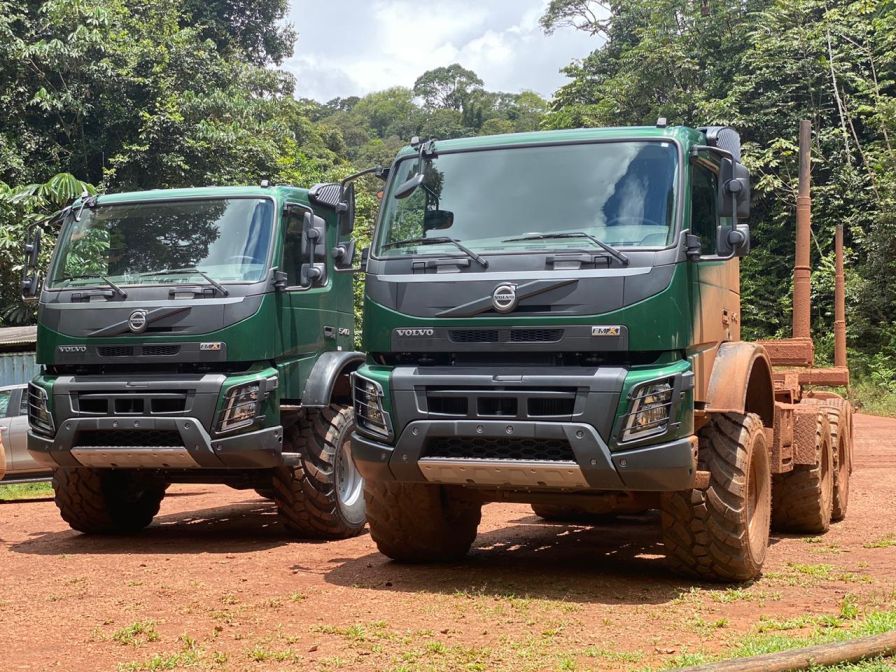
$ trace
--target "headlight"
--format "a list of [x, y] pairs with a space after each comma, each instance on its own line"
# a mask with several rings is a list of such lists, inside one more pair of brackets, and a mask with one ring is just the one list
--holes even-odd
[[48, 395], [45, 389], [31, 383], [29, 383], [28, 390], [28, 409], [29, 423], [33, 431], [55, 436], [55, 427], [52, 415], [49, 411], [48, 404]]
[[386, 437], [391, 437], [391, 421], [388, 413], [383, 410], [383, 391], [380, 385], [373, 381], [354, 375], [353, 393], [355, 416], [356, 422], [359, 427], [370, 432]]
[[626, 441], [637, 438], [641, 438], [665, 432], [668, 425], [672, 403], [673, 389], [669, 380], [641, 384], [632, 391], [630, 398], [630, 407], [622, 439]]
[[218, 432], [228, 432], [251, 425], [259, 414], [262, 395], [259, 381], [233, 387], [226, 393], [224, 408], [219, 421]]

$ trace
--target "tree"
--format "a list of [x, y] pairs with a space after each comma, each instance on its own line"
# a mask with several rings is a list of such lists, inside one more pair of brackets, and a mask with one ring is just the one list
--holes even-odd
[[254, 65], [280, 64], [291, 55], [297, 35], [293, 27], [281, 24], [288, 8], [288, 0], [188, 0], [184, 5], [182, 27], [197, 26], [201, 39], [211, 39], [222, 53], [236, 51]]
[[609, 25], [610, 3], [593, 0], [551, 0], [540, 20], [540, 24], [547, 34], [551, 34], [558, 28], [570, 27], [575, 29], [584, 31], [592, 35], [606, 35]]
[[460, 64], [456, 63], [448, 66], [436, 68], [426, 72], [414, 82], [413, 93], [424, 101], [425, 108], [434, 109], [448, 109], [462, 112], [467, 107], [474, 92], [481, 91], [483, 86], [483, 82], [474, 71], [463, 68]]

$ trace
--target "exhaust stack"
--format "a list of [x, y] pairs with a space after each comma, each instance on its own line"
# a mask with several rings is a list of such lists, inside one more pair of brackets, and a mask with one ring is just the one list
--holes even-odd
[[834, 366], [840, 368], [847, 368], [846, 333], [845, 308], [845, 283], [843, 237], [843, 224], [838, 224], [836, 228], [835, 241], [835, 283], [834, 298], [835, 310], [834, 333], [835, 337], [834, 350]]
[[811, 121], [801, 120], [799, 131], [799, 179], [796, 220], [796, 240], [792, 318], [792, 335], [794, 339], [811, 339], [810, 256], [811, 209], [810, 185], [811, 181]]

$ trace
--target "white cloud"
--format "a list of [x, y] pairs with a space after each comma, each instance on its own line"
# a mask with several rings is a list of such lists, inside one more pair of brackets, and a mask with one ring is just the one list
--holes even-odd
[[484, 81], [487, 89], [514, 92], [527, 89], [549, 96], [566, 81], [559, 70], [575, 58], [582, 58], [598, 46], [595, 39], [577, 31], [559, 30], [551, 36], [544, 35], [537, 23], [548, 0], [481, 0], [476, 6], [465, 0], [443, 0], [427, 3], [411, 0], [333, 0], [328, 3], [292, 0], [290, 19], [301, 34], [294, 55], [283, 67], [295, 74], [298, 80], [297, 95], [325, 101], [338, 96], [361, 95], [393, 86], [412, 86], [417, 77], [427, 70], [457, 62], [475, 71]]

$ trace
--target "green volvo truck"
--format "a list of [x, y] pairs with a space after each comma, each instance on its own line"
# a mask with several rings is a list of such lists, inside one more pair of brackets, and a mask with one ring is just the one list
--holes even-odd
[[[368, 361], [352, 375], [356, 426], [352, 439], [354, 460], [365, 478], [368, 520], [373, 539], [384, 554], [401, 561], [448, 560], [465, 555], [476, 536], [483, 502], [526, 502], [544, 519], [575, 520], [660, 509], [666, 554], [675, 569], [710, 580], [746, 580], [758, 575], [765, 557], [771, 522], [784, 529], [824, 531], [834, 510], [845, 515], [846, 469], [835, 483], [828, 413], [846, 415], [849, 407], [827, 397], [803, 404], [797, 377], [780, 384], [765, 346], [740, 339], [739, 257], [749, 252], [750, 177], [740, 160], [740, 135], [727, 127], [668, 127], [662, 120], [654, 127], [553, 131], [411, 144], [400, 152], [390, 170], [366, 268], [363, 339]], [[773, 521], [771, 502], [773, 477], [782, 515]]]
[[54, 470], [55, 499], [63, 517], [74, 529], [87, 533], [133, 532], [150, 524], [170, 483], [218, 483], [257, 491], [275, 501], [285, 527], [298, 536], [337, 538], [358, 534], [366, 523], [361, 479], [349, 455], [353, 421], [349, 375], [364, 359], [354, 348], [352, 282], [354, 195], [352, 184], [323, 184], [310, 189], [262, 186], [202, 188], [84, 196], [60, 214], [60, 229], [45, 283], [37, 267], [40, 236], [29, 242], [22, 294], [39, 301], [37, 359], [43, 370], [29, 386], [29, 452]]

